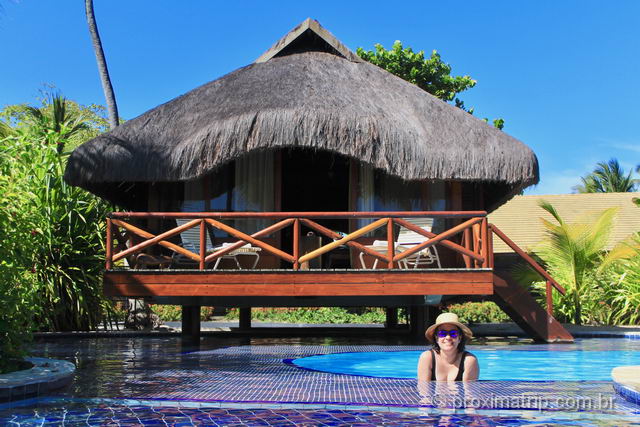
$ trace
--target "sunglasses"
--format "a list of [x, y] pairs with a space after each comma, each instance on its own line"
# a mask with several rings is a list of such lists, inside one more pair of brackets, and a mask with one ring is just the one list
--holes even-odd
[[446, 338], [444, 337], [449, 336], [453, 339], [459, 337], [460, 333], [458, 330], [448, 330], [450, 331], [444, 330], [438, 330], [436, 334], [438, 338]]

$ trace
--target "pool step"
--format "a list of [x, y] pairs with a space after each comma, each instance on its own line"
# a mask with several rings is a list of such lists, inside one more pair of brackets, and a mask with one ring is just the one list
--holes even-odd
[[529, 291], [518, 283], [508, 272], [498, 270], [494, 272], [494, 300], [511, 318], [520, 327], [535, 340], [549, 342], [574, 342], [573, 336], [530, 295]]

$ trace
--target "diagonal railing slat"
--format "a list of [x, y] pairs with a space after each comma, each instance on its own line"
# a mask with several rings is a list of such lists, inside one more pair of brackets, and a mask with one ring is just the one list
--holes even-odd
[[558, 290], [562, 295], [566, 295], [566, 290], [555, 280], [530, 256], [524, 251], [514, 242], [503, 233], [498, 227], [491, 223], [490, 227], [494, 234], [495, 234], [517, 254], [522, 258], [538, 273], [546, 280], [552, 284], [556, 290]]
[[345, 244], [350, 241], [377, 229], [387, 224], [390, 219], [386, 218], [382, 218], [357, 230], [338, 240], [336, 240], [313, 251], [301, 257], [300, 258], [300, 263], [305, 262], [317, 257], [334, 249]]
[[[432, 238], [420, 244], [414, 246], [394, 256], [393, 261], [396, 262], [414, 254], [430, 246], [432, 246], [460, 232], [469, 227], [482, 221], [482, 218], [473, 218], [439, 234]], [[485, 260], [480, 256], [477, 260], [482, 263]]]
[[111, 260], [116, 261], [125, 257], [133, 253], [138, 252], [146, 248], [155, 244], [161, 245], [184, 255], [195, 261], [199, 261], [201, 256], [189, 251], [180, 246], [164, 240], [200, 224], [201, 220], [197, 219], [191, 221], [176, 228], [172, 229], [157, 236], [144, 230], [120, 220], [112, 219], [111, 222], [116, 225], [126, 229], [131, 232], [149, 240], [143, 242], [129, 248], [113, 256]]
[[241, 240], [256, 246], [281, 258], [289, 262], [293, 263], [296, 261], [293, 256], [251, 236], [214, 219], [210, 218], [206, 218], [207, 223]]
[[[286, 219], [270, 226], [251, 235], [254, 238], [263, 237], [278, 231], [292, 224], [295, 220], [291, 218], [290, 219]], [[234, 243], [208, 255], [204, 260], [208, 263], [216, 259], [217, 258], [235, 250], [238, 249], [247, 243], [244, 241], [239, 241]]]
[[[301, 218], [301, 222], [308, 227], [320, 233], [333, 240], [339, 240], [342, 236], [335, 232], [309, 219]], [[369, 255], [379, 259], [383, 261], [387, 261], [387, 257], [383, 254], [376, 251], [368, 248], [364, 245], [355, 241], [350, 241], [345, 244], [348, 246], [356, 249]]]
[[[438, 236], [438, 235], [432, 232], [429, 232], [414, 224], [408, 221], [396, 217], [393, 221], [399, 225], [424, 236], [428, 238], [434, 238]], [[451, 240], [444, 239], [439, 242], [439, 244], [450, 249], [478, 260], [481, 260], [481, 256], [478, 255], [462, 246], [450, 241]]]

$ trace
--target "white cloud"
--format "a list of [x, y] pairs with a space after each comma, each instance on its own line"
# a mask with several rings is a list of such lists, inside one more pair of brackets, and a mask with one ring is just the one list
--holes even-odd
[[597, 140], [601, 142], [599, 146], [608, 148], [612, 148], [624, 151], [630, 151], [640, 153], [640, 142], [632, 141], [623, 141], [611, 139], [603, 138], [597, 138]]
[[573, 187], [581, 183], [580, 177], [585, 174], [574, 169], [568, 169], [562, 171], [543, 174], [538, 185], [530, 188], [525, 191], [525, 195], [567, 194], [573, 192]]

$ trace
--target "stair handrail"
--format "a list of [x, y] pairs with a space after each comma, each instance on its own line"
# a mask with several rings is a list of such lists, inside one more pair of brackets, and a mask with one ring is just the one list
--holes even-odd
[[557, 290], [563, 295], [566, 295], [566, 290], [557, 282], [530, 256], [523, 250], [495, 225], [493, 224], [489, 224], [491, 231], [496, 235], [516, 253], [522, 258], [538, 273]]

